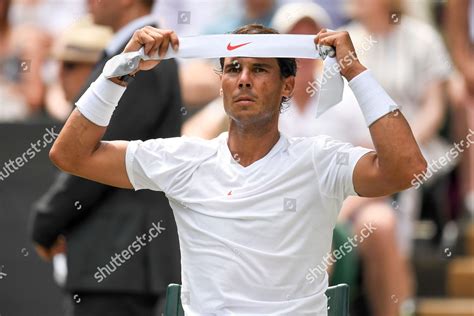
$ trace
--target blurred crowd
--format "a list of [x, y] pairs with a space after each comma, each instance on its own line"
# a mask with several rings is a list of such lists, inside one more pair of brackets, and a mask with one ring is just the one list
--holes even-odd
[[[458, 227], [465, 221], [474, 219], [474, 125], [474, 1], [464, 0], [431, 1], [375, 0], [221, 0], [158, 0], [147, 14], [135, 14], [139, 8], [129, 3], [150, 2], [143, 0], [0, 0], [0, 123], [25, 122], [48, 119], [65, 122], [97, 63], [114, 51], [114, 42], [127, 23], [128, 15], [154, 22], [158, 27], [174, 29], [180, 36], [227, 33], [244, 24], [259, 23], [287, 34], [316, 34], [323, 28], [346, 30], [350, 33], [359, 58], [400, 106], [429, 164], [441, 163], [442, 167], [420, 177], [411, 189], [396, 196], [378, 199], [350, 198], [345, 203], [338, 223], [355, 233], [371, 221], [379, 230], [358, 249], [361, 257], [365, 291], [372, 315], [396, 316], [399, 309], [411, 310], [416, 288], [411, 261], [418, 220], [428, 217], [436, 223], [438, 243], [445, 243], [443, 231], [448, 225]], [[346, 83], [342, 102], [316, 118], [319, 96], [325, 92], [318, 84], [323, 73], [323, 61], [300, 59], [298, 65], [295, 93], [280, 116], [280, 131], [289, 136], [314, 136], [322, 133], [358, 145], [373, 147], [369, 132], [354, 97]], [[169, 105], [172, 110], [178, 111], [183, 121], [182, 134], [195, 137], [212, 138], [227, 130], [227, 120], [219, 93], [220, 88], [218, 63], [214, 60], [178, 60], [180, 103]], [[430, 214], [422, 214], [428, 200], [433, 206]], [[397, 294], [401, 304], [389, 304], [393, 293]], [[138, 105], [134, 111], [141, 111]]]

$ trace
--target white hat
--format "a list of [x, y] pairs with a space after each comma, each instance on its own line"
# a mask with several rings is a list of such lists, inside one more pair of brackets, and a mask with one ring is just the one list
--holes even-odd
[[99, 60], [101, 53], [106, 47], [108, 43], [113, 37], [113, 32], [110, 28], [93, 24], [92, 20], [90, 16], [87, 16], [70, 26], [64, 31], [56, 42], [53, 47], [52, 54], [55, 58], [62, 61], [95, 63]]
[[323, 27], [330, 27], [331, 23], [331, 19], [327, 12], [320, 6], [314, 3], [310, 2], [301, 2], [297, 3], [289, 3], [282, 6], [278, 9], [273, 18], [271, 24], [272, 27], [281, 33], [288, 33], [295, 25], [298, 22], [305, 18], [309, 18], [319, 25]]

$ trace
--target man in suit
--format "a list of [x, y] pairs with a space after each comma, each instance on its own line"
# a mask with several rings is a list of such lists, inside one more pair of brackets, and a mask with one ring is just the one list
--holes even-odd
[[[63, 234], [66, 238], [67, 278], [64, 286], [68, 294], [69, 314], [77, 316], [110, 315], [153, 315], [157, 305], [161, 305], [164, 299], [166, 286], [172, 282], [180, 282], [179, 248], [174, 218], [165, 195], [152, 192], [135, 192], [111, 187], [65, 174], [60, 174], [49, 190], [34, 206], [31, 233], [39, 254], [46, 259], [51, 259], [63, 246], [60, 241]], [[151, 71], [138, 73], [121, 102], [121, 107], [113, 116], [104, 139], [142, 139], [179, 136], [181, 124], [181, 101], [176, 61], [163, 61], [162, 66]], [[90, 0], [89, 5], [95, 23], [110, 26], [115, 34], [105, 51], [104, 56], [96, 65], [80, 96], [101, 73], [104, 65], [112, 56], [121, 53], [134, 31], [147, 25], [157, 25], [150, 15], [153, 0]]]

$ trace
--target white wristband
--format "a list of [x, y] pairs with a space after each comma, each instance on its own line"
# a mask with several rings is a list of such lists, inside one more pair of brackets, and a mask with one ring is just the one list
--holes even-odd
[[350, 80], [349, 85], [353, 92], [359, 104], [367, 124], [368, 127], [375, 122], [375, 121], [389, 113], [399, 109], [399, 107], [374, 78], [369, 70], [366, 70]]
[[95, 124], [103, 127], [108, 126], [114, 111], [119, 101], [126, 89], [126, 87], [121, 86], [105, 78], [105, 77], [102, 73], [91, 85], [76, 103], [78, 110], [89, 120]]

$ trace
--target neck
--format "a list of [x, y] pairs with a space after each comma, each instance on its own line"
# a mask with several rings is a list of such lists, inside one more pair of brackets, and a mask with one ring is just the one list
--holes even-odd
[[272, 121], [265, 125], [244, 126], [231, 119], [229, 127], [228, 138], [227, 144], [232, 155], [241, 165], [245, 167], [262, 158], [269, 152], [278, 141], [280, 137], [278, 129], [278, 115]]
[[137, 19], [150, 14], [149, 10], [145, 8], [140, 6], [136, 6], [129, 9], [125, 10], [122, 16], [116, 19], [115, 23], [112, 25], [110, 25], [114, 32], [115, 33], [128, 24], [133, 21]]

